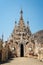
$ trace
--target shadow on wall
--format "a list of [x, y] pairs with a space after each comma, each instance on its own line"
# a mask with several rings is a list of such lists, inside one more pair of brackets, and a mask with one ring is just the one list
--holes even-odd
[[1, 62], [0, 63], [1, 64], [10, 63], [13, 59], [14, 58], [11, 58], [5, 61]]
[[9, 51], [8, 58], [6, 61], [0, 61], [0, 64], [10, 63], [13, 59], [14, 57], [15, 59], [16, 55], [15, 53], [14, 55], [10, 52]]

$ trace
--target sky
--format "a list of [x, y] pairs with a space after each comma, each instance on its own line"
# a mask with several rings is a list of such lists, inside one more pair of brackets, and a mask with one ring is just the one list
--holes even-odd
[[23, 16], [25, 24], [26, 24], [28, 20], [29, 22], [29, 24], [31, 32], [34, 33], [40, 30], [43, 30], [43, 0], [0, 0], [0, 38], [2, 38], [2, 33], [4, 36], [4, 40], [7, 40], [11, 34], [13, 30], [15, 25], [15, 21], [17, 21], [18, 24], [20, 17], [20, 11], [22, 8], [23, 12]]

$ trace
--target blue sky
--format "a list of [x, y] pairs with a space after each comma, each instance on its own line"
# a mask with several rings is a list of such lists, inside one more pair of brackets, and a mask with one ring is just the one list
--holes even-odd
[[23, 13], [24, 22], [27, 23], [27, 21], [29, 21], [29, 25], [32, 33], [34, 33], [40, 30], [43, 30], [43, 0], [0, 0], [0, 39], [3, 33], [4, 35], [4, 40], [7, 40], [8, 38], [11, 34], [13, 30], [15, 25], [15, 21], [17, 21], [18, 24], [20, 17], [20, 11], [22, 7]]

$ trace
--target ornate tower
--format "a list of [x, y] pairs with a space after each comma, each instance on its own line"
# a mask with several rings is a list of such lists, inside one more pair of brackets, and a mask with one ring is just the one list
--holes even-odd
[[18, 25], [16, 25], [13, 31], [13, 33], [12, 33], [10, 38], [11, 48], [14, 47], [16, 48], [17, 56], [22, 56], [20, 57], [25, 56], [26, 50], [25, 52], [26, 43], [29, 42], [29, 37], [31, 36], [31, 32], [29, 26], [27, 25], [25, 25], [23, 17], [23, 11], [21, 9], [20, 14], [20, 19]]

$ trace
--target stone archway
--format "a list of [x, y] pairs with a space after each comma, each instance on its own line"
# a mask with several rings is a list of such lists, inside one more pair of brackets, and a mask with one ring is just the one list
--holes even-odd
[[22, 43], [20, 46], [20, 57], [24, 57], [24, 47]]

